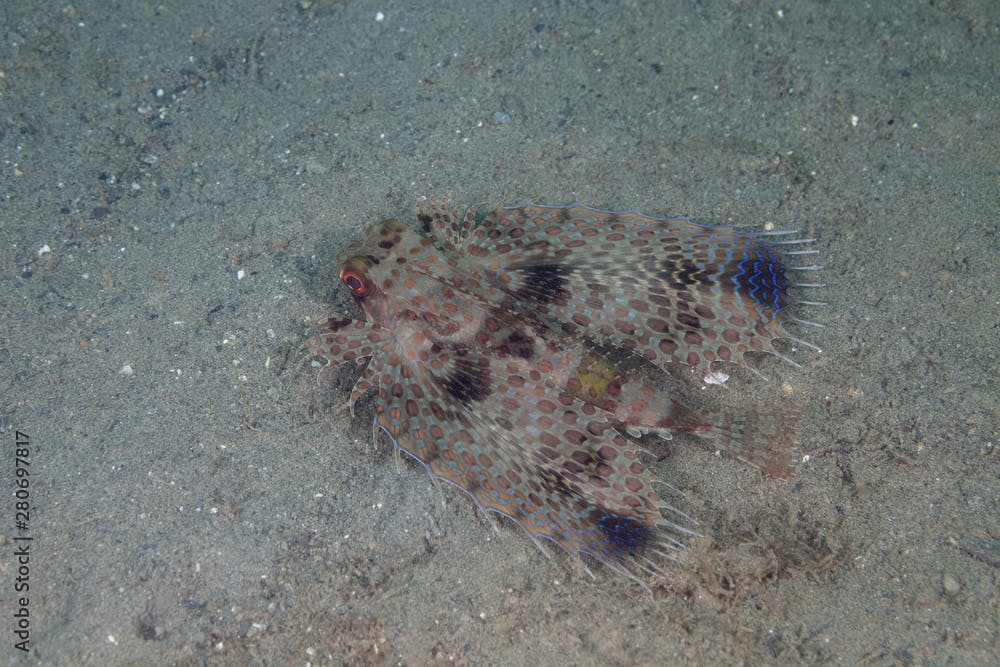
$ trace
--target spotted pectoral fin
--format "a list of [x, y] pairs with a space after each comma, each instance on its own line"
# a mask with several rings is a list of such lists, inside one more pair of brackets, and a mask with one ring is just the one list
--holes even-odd
[[707, 370], [713, 361], [741, 362], [747, 352], [776, 352], [774, 340], [791, 337], [784, 328], [790, 290], [785, 267], [770, 240], [727, 228], [702, 227], [681, 219], [658, 219], [632, 212], [614, 213], [579, 206], [561, 207], [528, 206], [495, 210], [469, 235], [463, 249], [514, 301], [526, 303], [554, 324], [600, 344], [609, 344], [633, 351], [659, 365], [680, 361]]
[[496, 512], [514, 520], [539, 544], [553, 541], [577, 559], [586, 553], [619, 572], [634, 576], [653, 567], [654, 555], [679, 546], [677, 539], [685, 532], [678, 519], [672, 523], [663, 517], [668, 508], [652, 489], [657, 479], [639, 460], [640, 450], [610, 427], [605, 414], [567, 394], [555, 393], [542, 376], [524, 375], [497, 358], [465, 350], [458, 354], [441, 349], [432, 363], [399, 365], [392, 382], [381, 384], [378, 423], [401, 448], [426, 465], [431, 474], [468, 492], [484, 511]]

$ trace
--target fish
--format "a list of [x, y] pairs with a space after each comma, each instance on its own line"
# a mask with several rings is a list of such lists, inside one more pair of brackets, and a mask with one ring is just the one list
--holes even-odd
[[784, 255], [813, 255], [812, 239], [794, 238], [794, 232], [753, 233], [726, 227], [701, 226], [683, 218], [657, 218], [633, 211], [613, 212], [576, 204], [457, 209], [434, 198], [418, 206], [414, 225], [392, 218], [371, 225], [361, 239], [338, 255], [339, 277], [365, 318], [329, 317], [316, 323], [303, 344], [303, 355], [325, 367], [352, 362], [365, 366], [348, 396], [350, 411], [367, 394], [375, 392], [374, 431], [386, 434], [398, 449], [421, 463], [433, 479], [462, 489], [491, 520], [494, 514], [512, 520], [548, 555], [545, 545], [556, 545], [591, 576], [590, 559], [642, 584], [659, 575], [697, 531], [697, 522], [658, 494], [671, 486], [650, 469], [642, 436], [687, 434], [774, 477], [792, 479], [803, 408], [789, 401], [707, 406], [674, 381], [660, 381], [681, 365], [723, 384], [713, 365], [748, 365], [747, 354], [766, 353], [786, 359], [779, 341], [788, 339], [818, 349], [788, 333], [791, 316], [792, 273], [815, 270], [816, 266], [787, 267], [778, 251], [779, 245], [793, 248]]

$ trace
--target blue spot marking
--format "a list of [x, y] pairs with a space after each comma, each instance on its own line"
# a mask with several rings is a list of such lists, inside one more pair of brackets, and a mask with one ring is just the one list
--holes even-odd
[[786, 286], [782, 264], [773, 258], [770, 248], [762, 244], [752, 253], [745, 251], [743, 258], [737, 265], [737, 270], [731, 278], [737, 291], [741, 291], [751, 297], [761, 313], [770, 319], [777, 318], [785, 302]]
[[630, 517], [614, 514], [606, 514], [598, 518], [597, 522], [606, 539], [601, 543], [593, 545], [598, 548], [611, 546], [615, 552], [624, 552], [631, 553], [648, 539], [650, 531], [649, 527]]

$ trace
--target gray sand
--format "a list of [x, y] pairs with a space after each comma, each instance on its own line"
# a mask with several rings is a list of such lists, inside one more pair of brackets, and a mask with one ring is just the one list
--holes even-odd
[[[998, 660], [1000, 536], [998, 194], [998, 4], [993, 2], [875, 3], [602, 3], [444, 4], [304, 2], [260, 3], [5, 3], [0, 16], [0, 423], [3, 487], [14, 491], [16, 430], [30, 436], [30, 530], [17, 531], [13, 496], [3, 506], [0, 566], [0, 657], [5, 663], [72, 664], [745, 664], [984, 665]], [[827, 327], [796, 330], [824, 350], [793, 352], [802, 369], [764, 361], [772, 397], [785, 382], [807, 408], [798, 478], [786, 484], [697, 448], [681, 448], [656, 465], [706, 531], [652, 594], [599, 568], [593, 581], [560, 554], [547, 559], [513, 523], [494, 531], [462, 494], [432, 486], [422, 469], [371, 438], [369, 403], [353, 421], [344, 406], [355, 371], [316, 375], [294, 355], [311, 318], [356, 313], [335, 277], [334, 255], [374, 220], [411, 216], [417, 198], [435, 193], [457, 203], [581, 203], [712, 223], [797, 229], [820, 240], [827, 307], [801, 311]], [[15, 649], [17, 549], [30, 534], [29, 653]]]

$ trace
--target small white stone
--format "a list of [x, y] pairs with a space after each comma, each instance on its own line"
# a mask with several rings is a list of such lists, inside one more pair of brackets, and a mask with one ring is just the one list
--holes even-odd
[[380, 22], [384, 21], [385, 17], [384, 13], [380, 11], [377, 11], [375, 16], [375, 20], [376, 22]]
[[236, 274], [237, 280], [242, 280], [245, 276], [246, 275], [244, 270], [243, 269], [239, 269]]
[[51, 248], [46, 244], [43, 244], [37, 251], [37, 256], [41, 257], [43, 255], [51, 252]]
[[707, 373], [703, 380], [706, 385], [724, 385], [730, 378], [730, 376], [724, 373], [717, 371]]
[[121, 376], [127, 377], [132, 375], [134, 371], [130, 364], [125, 364], [119, 369], [118, 374]]

